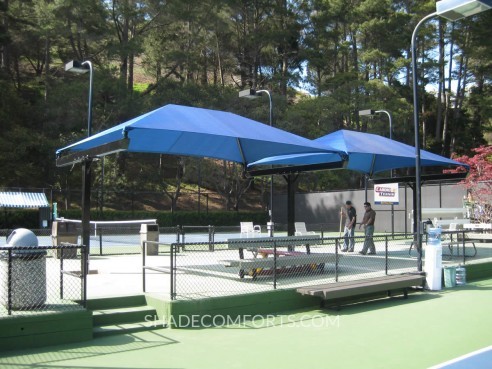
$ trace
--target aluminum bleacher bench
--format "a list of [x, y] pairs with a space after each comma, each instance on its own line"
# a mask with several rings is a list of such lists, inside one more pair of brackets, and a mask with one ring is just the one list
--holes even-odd
[[[407, 298], [407, 292], [410, 287], [420, 287], [424, 285], [425, 277], [422, 273], [408, 274], [388, 275], [381, 277], [341, 282], [317, 285], [297, 288], [297, 292], [303, 295], [315, 296], [321, 298], [321, 306], [324, 306], [326, 302], [332, 300], [336, 301], [341, 299], [358, 296], [374, 294], [382, 292], [386, 292], [389, 297], [392, 291], [403, 291], [404, 297]], [[334, 304], [339, 307], [341, 305], [336, 303]]]

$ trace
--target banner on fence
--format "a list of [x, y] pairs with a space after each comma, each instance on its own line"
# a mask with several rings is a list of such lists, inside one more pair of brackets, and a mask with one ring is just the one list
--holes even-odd
[[399, 198], [398, 183], [386, 183], [388, 184], [374, 185], [374, 203], [380, 205], [399, 205]]

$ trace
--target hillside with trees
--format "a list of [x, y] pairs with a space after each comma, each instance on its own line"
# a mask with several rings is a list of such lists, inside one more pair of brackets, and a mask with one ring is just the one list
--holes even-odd
[[[246, 88], [267, 89], [273, 93], [274, 126], [310, 138], [316, 138], [342, 128], [388, 136], [388, 122], [384, 115], [370, 119], [359, 117], [358, 110], [383, 108], [393, 114], [393, 138], [413, 145], [412, 100], [410, 50], [411, 33], [419, 20], [435, 8], [435, 1], [393, 0], [254, 0], [145, 0], [2, 0], [0, 4], [0, 119], [2, 130], [0, 140], [0, 187], [50, 188], [64, 193], [66, 208], [73, 202], [69, 199], [80, 189], [80, 169], [55, 167], [55, 153], [57, 149], [86, 136], [88, 77], [63, 72], [65, 63], [71, 60], [91, 60], [94, 66], [93, 134], [161, 106], [171, 103], [230, 111], [268, 124], [268, 101], [264, 98], [249, 101], [238, 98], [238, 91]], [[423, 148], [448, 157], [471, 155], [474, 149], [490, 143], [492, 122], [492, 39], [490, 35], [491, 11], [454, 23], [438, 20], [426, 22], [419, 35], [418, 82], [422, 100], [420, 128]], [[248, 195], [264, 203], [269, 179], [247, 179], [238, 165], [214, 160], [124, 153], [108, 157], [94, 166], [94, 198], [98, 206], [118, 203], [118, 193], [145, 191], [160, 193], [174, 210], [185, 193], [214, 192], [226, 210], [255, 207], [244, 200]], [[362, 176], [346, 171], [304, 173], [299, 184], [302, 191], [317, 191], [341, 188], [358, 188], [363, 182]], [[275, 185], [281, 191], [284, 181], [277, 177]], [[100, 192], [99, 188], [107, 190], [106, 200]]]

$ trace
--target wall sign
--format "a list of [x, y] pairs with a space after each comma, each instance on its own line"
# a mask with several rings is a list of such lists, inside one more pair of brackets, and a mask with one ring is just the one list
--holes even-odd
[[374, 200], [375, 204], [382, 205], [395, 205], [399, 204], [399, 198], [398, 183], [387, 183], [389, 184], [374, 185]]

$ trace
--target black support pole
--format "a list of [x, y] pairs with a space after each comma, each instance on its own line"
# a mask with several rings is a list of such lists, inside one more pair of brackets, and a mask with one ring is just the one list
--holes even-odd
[[287, 183], [287, 190], [288, 194], [287, 195], [288, 199], [287, 210], [287, 232], [288, 236], [295, 236], [295, 202], [296, 182], [298, 178], [298, 174], [289, 174], [283, 176]]
[[[83, 161], [82, 168], [82, 243], [83, 247], [82, 250], [83, 254], [82, 261], [82, 271], [83, 276], [87, 276], [89, 269], [90, 240], [90, 225], [91, 183], [91, 171], [92, 159], [88, 158]], [[86, 283], [84, 283], [84, 302], [87, 297], [87, 288]], [[85, 281], [88, 279], [84, 278]]]
[[413, 229], [414, 239], [413, 243], [417, 252], [417, 270], [422, 272], [423, 268], [422, 251], [421, 235], [421, 231], [419, 227], [421, 226], [419, 219], [417, 212], [417, 203], [418, 199], [417, 195], [416, 184], [414, 183], [409, 184], [413, 191]]

